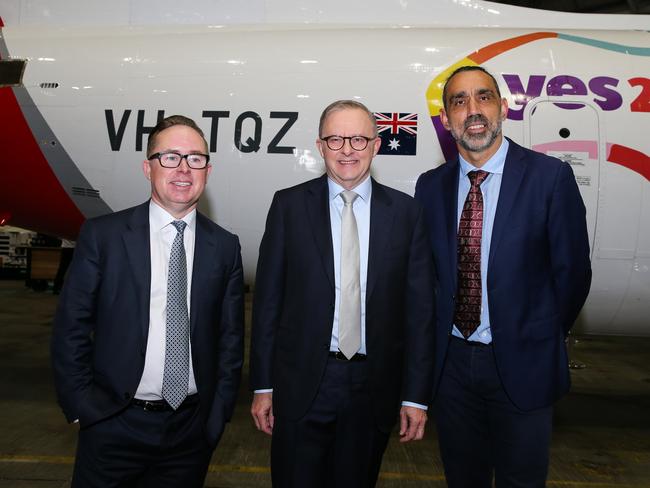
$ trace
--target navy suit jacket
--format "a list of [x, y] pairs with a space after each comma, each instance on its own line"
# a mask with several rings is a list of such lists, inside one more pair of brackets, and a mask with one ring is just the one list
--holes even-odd
[[[550, 405], [568, 390], [570, 383], [565, 338], [584, 303], [590, 287], [591, 271], [584, 205], [570, 166], [560, 160], [529, 150], [509, 141], [491, 241], [487, 282], [493, 348], [499, 373], [505, 390], [515, 405], [524, 411]], [[443, 368], [453, 323], [455, 294], [457, 290], [457, 204], [459, 164], [457, 158], [421, 175], [417, 182], [415, 198], [423, 204], [438, 276], [435, 392]]]
[[[88, 220], [83, 224], [55, 317], [51, 347], [51, 353], [58, 399], [69, 422], [78, 419], [82, 428], [102, 420], [124, 409], [133, 398], [143, 373], [149, 325], [150, 269], [149, 202], [117, 213]], [[239, 243], [237, 238], [197, 212], [195, 245], [190, 304], [192, 358], [199, 399], [199, 411], [205, 420], [207, 441], [215, 446], [233, 410], [243, 361], [243, 277]]]
[[[251, 355], [251, 386], [253, 390], [273, 388], [273, 413], [298, 421], [309, 409], [317, 393], [328, 359], [334, 314], [335, 284], [327, 176], [277, 192], [270, 207], [264, 236], [260, 247], [253, 312]], [[434, 320], [433, 277], [432, 260], [420, 206], [409, 196], [373, 181], [372, 186], [366, 302], [366, 338], [368, 369], [368, 388], [372, 396], [377, 426], [386, 431], [391, 429], [397, 417], [401, 399], [428, 404], [432, 385]]]

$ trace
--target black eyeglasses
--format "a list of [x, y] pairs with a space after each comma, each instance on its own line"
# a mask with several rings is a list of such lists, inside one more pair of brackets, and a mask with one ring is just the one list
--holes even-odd
[[358, 136], [344, 137], [336, 135], [326, 136], [320, 139], [325, 141], [329, 149], [334, 151], [339, 150], [344, 146], [345, 140], [349, 140], [350, 145], [353, 150], [360, 151], [365, 150], [367, 147], [369, 142], [377, 138], [375, 137], [370, 138], [363, 136]]
[[180, 165], [182, 160], [185, 159], [189, 168], [194, 169], [205, 169], [209, 161], [209, 155], [197, 153], [182, 155], [179, 153], [170, 151], [168, 152], [155, 153], [148, 157], [148, 160], [157, 159], [162, 167], [169, 168], [176, 168]]

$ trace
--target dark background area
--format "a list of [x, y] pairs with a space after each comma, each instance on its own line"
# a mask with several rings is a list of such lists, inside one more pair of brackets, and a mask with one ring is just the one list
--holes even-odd
[[[505, 1], [497, 1], [496, 3], [512, 5], [531, 8], [566, 12], [587, 13], [650, 14], [650, 0], [507, 0]], [[648, 28], [650, 31], [650, 24]]]

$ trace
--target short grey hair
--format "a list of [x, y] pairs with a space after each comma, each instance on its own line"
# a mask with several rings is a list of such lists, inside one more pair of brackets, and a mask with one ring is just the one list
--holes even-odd
[[373, 136], [376, 137], [378, 133], [377, 123], [374, 115], [363, 103], [353, 100], [337, 100], [326, 107], [323, 111], [320, 117], [318, 133], [319, 137], [322, 137], [322, 131], [325, 121], [330, 114], [338, 110], [351, 109], [356, 109], [365, 112], [371, 122], [373, 131]]

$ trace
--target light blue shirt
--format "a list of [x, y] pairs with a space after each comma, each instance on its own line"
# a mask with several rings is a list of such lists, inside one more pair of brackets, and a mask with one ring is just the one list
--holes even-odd
[[[502, 178], [505, 161], [509, 145], [507, 139], [503, 138], [501, 145], [495, 154], [480, 168], [476, 168], [459, 155], [459, 178], [457, 212], [457, 224], [459, 224], [463, 207], [471, 186], [468, 176], [469, 172], [479, 169], [489, 172], [489, 175], [480, 186], [483, 198], [483, 220], [481, 250], [481, 274], [482, 296], [480, 325], [468, 340], [480, 342], [488, 344], [492, 342], [489, 313], [489, 304], [487, 290], [488, 265], [492, 233]], [[454, 324], [452, 334], [463, 339], [463, 336]]]
[[[366, 354], [366, 299], [367, 277], [369, 247], [370, 215], [372, 184], [370, 176], [352, 190], [360, 196], [353, 202], [353, 210], [356, 220], [359, 237], [360, 263], [361, 318], [361, 346], [358, 353]], [[344, 188], [328, 178], [330, 218], [334, 261], [335, 283], [335, 308], [330, 347], [330, 351], [338, 351], [339, 324], [338, 320], [340, 301], [340, 269], [342, 212], [344, 204], [340, 195]], [[404, 400], [401, 405], [416, 407], [427, 411], [427, 406]]]
[[[353, 202], [353, 212], [355, 216], [359, 238], [360, 264], [361, 318], [361, 345], [358, 352], [366, 355], [366, 297], [369, 243], [372, 184], [371, 178], [369, 176], [352, 190], [360, 196]], [[333, 251], [335, 280], [335, 305], [330, 346], [330, 351], [338, 352], [340, 292], [340, 269], [342, 212], [344, 205], [343, 199], [340, 195], [345, 189], [328, 177], [330, 221]], [[403, 400], [402, 405], [416, 407], [427, 411], [427, 406]], [[262, 393], [273, 392], [272, 388], [271, 389], [255, 390], [255, 393]]]
[[[361, 346], [358, 352], [366, 355], [365, 320], [368, 259], [370, 220], [370, 207], [372, 188], [371, 180], [369, 176], [352, 190], [359, 195], [353, 203], [353, 212], [355, 216], [359, 238], [361, 309]], [[345, 189], [328, 177], [329, 205], [333, 251], [335, 280], [335, 304], [330, 351], [338, 352], [340, 293], [340, 269], [342, 212], [344, 205], [343, 199], [340, 195]]]

